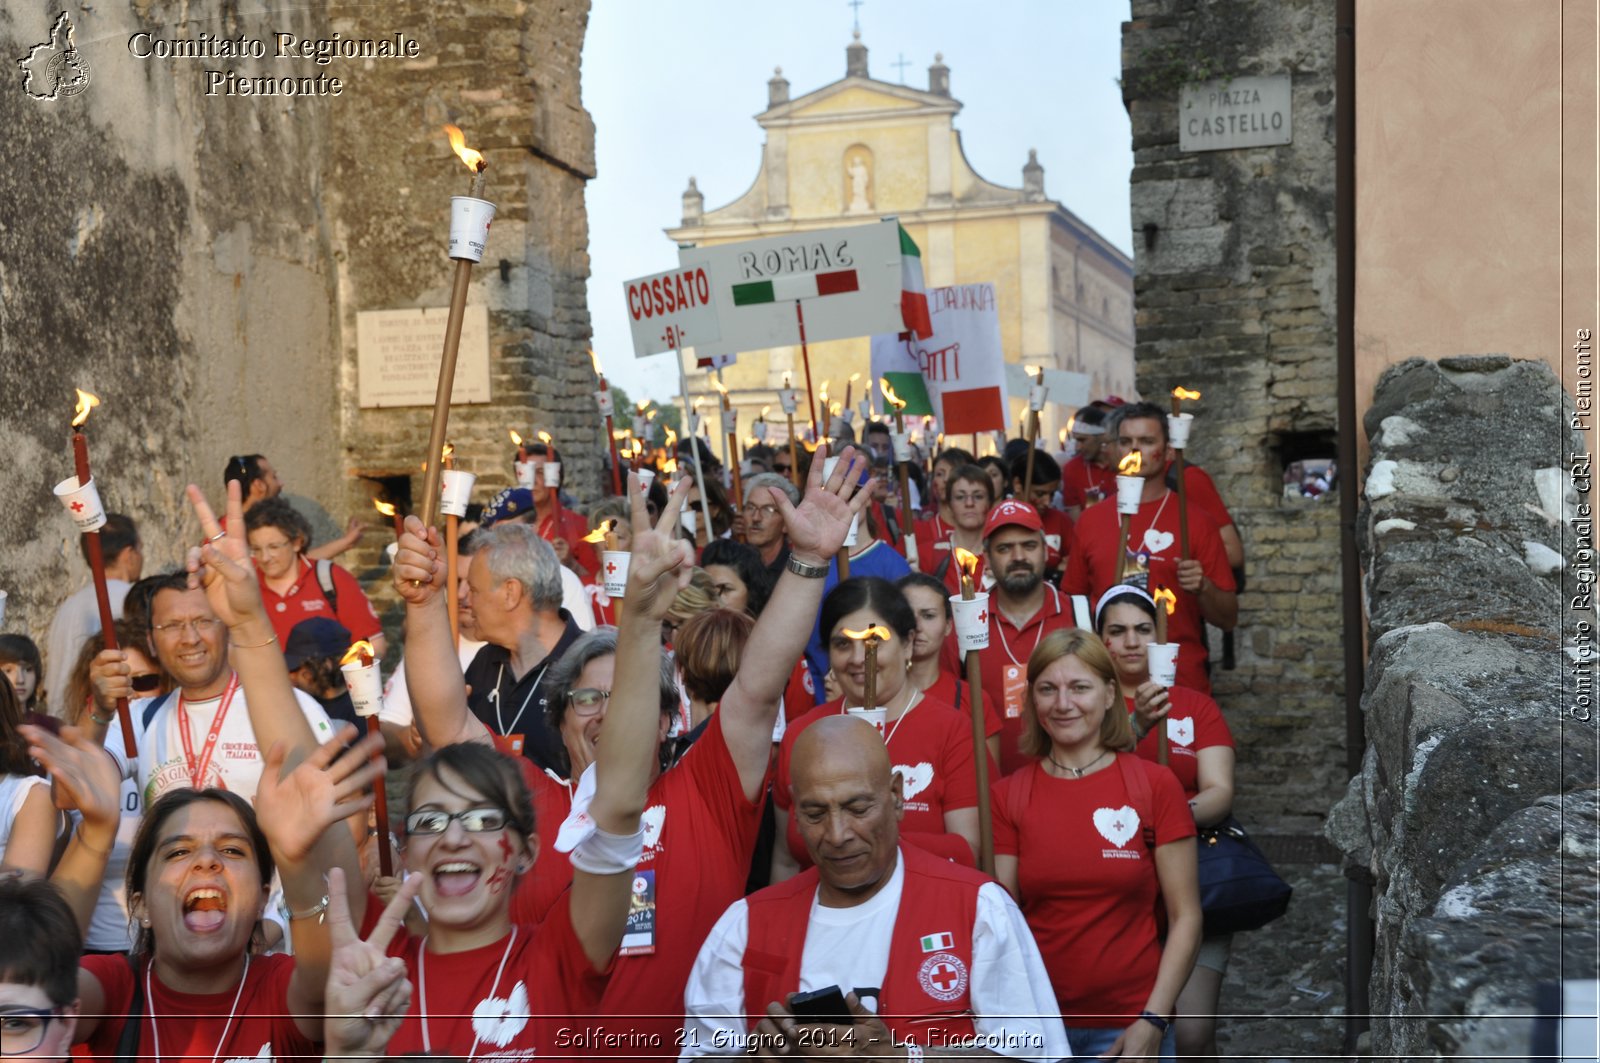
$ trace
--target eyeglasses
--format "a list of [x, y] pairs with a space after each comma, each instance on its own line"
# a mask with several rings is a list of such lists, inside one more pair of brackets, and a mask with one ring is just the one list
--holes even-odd
[[38, 1009], [30, 1008], [11, 1008], [0, 1012], [0, 1055], [10, 1056], [26, 1054], [37, 1049], [42, 1042], [50, 1022], [58, 1017], [59, 1008]]
[[567, 698], [576, 715], [583, 717], [588, 717], [596, 715], [606, 703], [611, 695], [611, 691], [592, 688], [580, 688], [569, 691]]
[[277, 554], [291, 548], [291, 543], [287, 541], [281, 541], [277, 543], [265, 544], [259, 547], [250, 547], [249, 552], [250, 557], [261, 557], [271, 554]]
[[432, 810], [414, 812], [407, 816], [405, 823], [409, 835], [433, 835], [445, 833], [451, 821], [459, 821], [465, 831], [472, 833], [493, 832], [504, 828], [508, 821], [508, 814], [500, 808], [485, 807], [469, 809], [454, 813]]
[[959, 493], [951, 495], [951, 502], [956, 504], [969, 505], [983, 505], [987, 504], [989, 499], [987, 495], [972, 493]]
[[751, 503], [743, 506], [743, 512], [746, 517], [753, 518], [758, 515], [766, 519], [771, 519], [777, 516], [779, 512], [778, 507], [770, 504], [764, 505], [758, 505]]
[[192, 630], [195, 635], [202, 637], [213, 632], [222, 625], [222, 620], [213, 617], [178, 621], [154, 626], [151, 629], [154, 634], [164, 637], [176, 637], [186, 629]]

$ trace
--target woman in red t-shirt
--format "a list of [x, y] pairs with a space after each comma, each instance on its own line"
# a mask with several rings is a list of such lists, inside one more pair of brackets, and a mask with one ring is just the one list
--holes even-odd
[[[1147, 646], [1155, 640], [1156, 603], [1141, 588], [1121, 585], [1103, 595], [1096, 614], [1098, 632], [1110, 652], [1123, 690], [1133, 692], [1124, 699], [1140, 738], [1137, 753], [1148, 761], [1160, 760], [1160, 727], [1165, 726], [1168, 738], [1168, 765], [1182, 786], [1197, 827], [1210, 827], [1227, 820], [1233, 799], [1235, 753], [1230, 732], [1215, 701], [1203, 693], [1182, 687], [1163, 688], [1150, 680]], [[1178, 997], [1177, 1052], [1184, 1057], [1215, 1056], [1216, 1011], [1233, 935], [1215, 934], [1203, 938], [1193, 973]]]
[[[895, 585], [902, 591], [913, 611], [916, 627], [911, 643], [912, 663], [908, 679], [931, 700], [950, 705], [970, 717], [972, 694], [961, 675], [943, 666], [946, 646], [953, 632], [953, 616], [946, 587], [939, 580], [924, 573], [913, 573], [898, 580]], [[1002, 724], [992, 705], [984, 701], [987, 753], [995, 762], [999, 761]]]
[[243, 517], [251, 556], [254, 560], [261, 594], [280, 646], [286, 646], [294, 625], [304, 619], [328, 616], [343, 625], [354, 639], [371, 642], [374, 657], [382, 657], [387, 646], [381, 622], [359, 583], [346, 569], [330, 562], [328, 576], [336, 601], [330, 601], [321, 585], [316, 563], [305, 556], [311, 537], [310, 523], [285, 500], [276, 497], [256, 504]]
[[[1077, 1056], [1172, 1057], [1171, 1023], [1179, 993], [1190, 974], [1201, 931], [1193, 824], [1176, 779], [1166, 770], [1130, 754], [1135, 744], [1111, 659], [1095, 635], [1076, 629], [1061, 629], [1047, 634], [1029, 658], [1024, 703], [1022, 749], [1037, 762], [1003, 779], [994, 789], [996, 875], [1019, 902], [1039, 945]], [[1165, 944], [1159, 939], [1154, 907], [1159, 893], [1169, 919]]]
[[775, 849], [772, 881], [779, 882], [791, 877], [810, 861], [794, 817], [789, 766], [795, 739], [813, 722], [865, 704], [865, 643], [843, 633], [878, 626], [889, 629], [890, 637], [877, 644], [876, 706], [885, 710], [884, 734], [889, 753], [902, 782], [905, 813], [901, 821], [901, 836], [938, 855], [973, 866], [978, 842], [977, 790], [970, 726], [964, 715], [922, 693], [908, 679], [911, 664], [910, 645], [917, 622], [905, 597], [892, 583], [875, 577], [857, 577], [838, 584], [823, 602], [820, 618], [831, 670], [844, 694], [794, 721], [783, 736], [773, 790], [779, 835], [788, 841]]

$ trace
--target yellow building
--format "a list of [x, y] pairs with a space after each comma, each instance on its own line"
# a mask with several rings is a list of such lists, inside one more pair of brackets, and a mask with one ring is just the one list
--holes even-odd
[[[1006, 361], [1086, 373], [1091, 397], [1133, 394], [1133, 272], [1131, 260], [1064, 206], [1045, 197], [1043, 168], [1032, 155], [1022, 169], [1022, 188], [1009, 188], [984, 180], [970, 167], [953, 120], [963, 105], [950, 95], [950, 71], [936, 55], [926, 90], [872, 79], [867, 70], [867, 48], [857, 38], [847, 49], [846, 77], [793, 100], [780, 68], [769, 82], [769, 108], [755, 118], [766, 134], [760, 168], [749, 189], [734, 202], [708, 212], [692, 177], [683, 198], [683, 222], [666, 233], [680, 243], [714, 244], [845, 225], [896, 215], [921, 249], [927, 287], [992, 281], [996, 288]], [[795, 387], [805, 386], [800, 349], [796, 347], [742, 353], [722, 374], [738, 409], [742, 437], [763, 405], [781, 422], [775, 391], [792, 372]], [[843, 400], [847, 378], [859, 373], [852, 400], [858, 404], [869, 381], [868, 339], [810, 344], [811, 373], [818, 391], [827, 380], [830, 399]], [[1051, 403], [1044, 416], [1044, 435], [1053, 439], [1072, 410]], [[708, 375], [689, 368], [691, 397], [712, 392]], [[1013, 399], [1013, 423], [1020, 426], [1023, 403]]]

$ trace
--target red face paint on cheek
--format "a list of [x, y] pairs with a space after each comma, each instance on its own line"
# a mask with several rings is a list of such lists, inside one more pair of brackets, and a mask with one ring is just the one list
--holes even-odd
[[499, 841], [500, 854], [508, 861], [512, 860], [514, 851], [513, 846], [509, 839], [509, 836], [503, 834]]
[[490, 877], [487, 884], [490, 894], [497, 894], [504, 891], [510, 880], [510, 873], [507, 868], [503, 867], [496, 870]]

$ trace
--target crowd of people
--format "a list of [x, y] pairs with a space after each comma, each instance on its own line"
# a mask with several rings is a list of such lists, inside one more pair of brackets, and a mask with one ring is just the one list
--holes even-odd
[[[229, 459], [221, 518], [197, 486], [187, 492], [203, 536], [177, 571], [146, 576], [140, 528], [114, 513], [100, 533], [116, 626], [110, 650], [90, 586], [61, 602], [42, 652], [24, 635], [0, 637], [0, 1056], [174, 1060], [436, 1056], [505, 1060], [541, 1057], [860, 1056], [910, 1060], [985, 1052], [1033, 1060], [1211, 1058], [1230, 938], [1205, 932], [1197, 882], [1195, 833], [1228, 819], [1233, 799], [1233, 741], [1211, 691], [1207, 630], [1235, 625], [1243, 544], [1210, 478], [1193, 464], [1175, 467], [1161, 407], [1110, 399], [1079, 410], [1067, 454], [1009, 440], [992, 459], [953, 446], [897, 464], [888, 426], [874, 421], [815, 446], [749, 448], [737, 497], [703, 440], [682, 440], [678, 460], [629, 471], [624, 494], [583, 507], [539, 467], [561, 459], [547, 444], [519, 445], [514, 461], [536, 474], [468, 512], [457, 546], [410, 514], [391, 552], [390, 578], [405, 613], [394, 648], [360, 582], [334, 560], [363, 536], [359, 523], [321, 546], [261, 454]], [[951, 602], [973, 587], [989, 594], [976, 688], [957, 644]], [[342, 665], [386, 653], [396, 664], [370, 732]], [[1138, 513], [1118, 520], [1115, 463], [1140, 455]], [[1155, 681], [1148, 654], [1160, 631], [1178, 647], [1176, 684]], [[602, 549], [629, 552], [625, 594], [607, 593]]]

